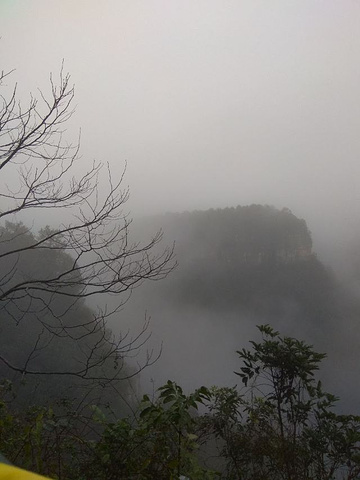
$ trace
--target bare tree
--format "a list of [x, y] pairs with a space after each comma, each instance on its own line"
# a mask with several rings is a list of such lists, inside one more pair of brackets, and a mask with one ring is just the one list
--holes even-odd
[[[147, 326], [133, 339], [128, 334], [116, 340], [106, 327], [106, 321], [127, 299], [132, 289], [149, 279], [157, 280], [165, 277], [174, 266], [173, 252], [172, 248], [159, 252], [157, 246], [161, 239], [161, 231], [144, 244], [130, 242], [129, 230], [131, 222], [123, 210], [129, 195], [128, 189], [122, 187], [123, 176], [115, 181], [111, 175], [109, 167], [100, 163], [92, 163], [84, 174], [74, 176], [74, 167], [81, 167], [79, 160], [79, 142], [70, 145], [64, 138], [66, 125], [73, 112], [74, 89], [67, 74], [61, 69], [58, 83], [50, 76], [51, 91], [49, 97], [39, 91], [39, 98], [31, 97], [25, 108], [19, 101], [16, 86], [10, 90], [6, 84], [10, 74], [2, 72], [0, 76], [0, 86], [11, 94], [0, 96], [0, 325], [0, 343], [3, 322], [8, 322], [28, 328], [27, 348], [23, 357], [14, 359], [3, 343], [0, 352], [0, 361], [14, 372], [36, 375], [67, 375], [93, 380], [108, 381], [118, 377], [123, 359], [143, 346], [147, 336]], [[42, 351], [70, 341], [75, 342], [79, 355], [76, 366], [69, 369], [61, 365], [39, 365], [38, 359]], [[68, 210], [70, 221], [54, 229], [47, 227], [35, 234], [18, 221], [19, 215], [32, 218], [36, 211], [45, 209], [56, 216], [61, 210]], [[94, 312], [84, 305], [84, 298], [106, 295], [116, 296], [117, 308], [110, 311], [104, 309]], [[107, 189], [97, 187], [106, 174]], [[75, 308], [82, 310], [75, 323], [73, 319]], [[113, 362], [112, 374], [103, 369]], [[149, 363], [153, 360], [149, 354], [144, 363]], [[127, 372], [125, 376], [134, 375], [137, 371]], [[67, 321], [72, 311], [72, 321]]]

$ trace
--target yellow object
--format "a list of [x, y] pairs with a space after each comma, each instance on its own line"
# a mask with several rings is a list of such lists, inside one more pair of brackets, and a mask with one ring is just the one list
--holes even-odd
[[13, 466], [2, 463], [0, 463], [0, 480], [46, 480], [46, 477], [41, 476]]

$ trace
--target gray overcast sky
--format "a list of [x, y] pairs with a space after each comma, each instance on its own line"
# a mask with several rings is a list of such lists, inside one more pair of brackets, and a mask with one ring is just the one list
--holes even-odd
[[308, 221], [313, 231], [316, 221], [358, 230], [360, 191], [360, 0], [127, 0], [0, 0], [1, 66], [4, 70], [16, 68], [12, 78], [18, 81], [21, 92], [27, 93], [40, 87], [46, 91], [49, 72], [58, 72], [63, 58], [76, 86], [77, 113], [72, 124], [82, 128], [83, 162], [91, 162], [93, 158], [110, 162], [114, 173], [119, 175], [126, 159], [128, 163], [126, 182], [130, 185], [132, 196], [130, 207], [135, 214], [210, 208], [253, 203], [264, 203], [288, 207]]

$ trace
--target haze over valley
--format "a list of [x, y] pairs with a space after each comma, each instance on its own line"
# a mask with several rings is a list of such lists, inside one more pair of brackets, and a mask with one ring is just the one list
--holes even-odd
[[[58, 5], [38, 0], [25, 5], [17, 1], [3, 3], [1, 12], [2, 32], [1, 47], [3, 69], [16, 69], [12, 76], [24, 101], [38, 86], [46, 93], [50, 71], [56, 79], [62, 60], [76, 87], [76, 114], [67, 127], [67, 135], [75, 140], [81, 125], [81, 160], [76, 168], [80, 174], [96, 159], [108, 162], [114, 179], [120, 178], [127, 160], [124, 188], [129, 184], [131, 196], [124, 209], [141, 224], [141, 218], [166, 213], [214, 209], [258, 204], [290, 209], [296, 217], [305, 219], [313, 241], [312, 252], [354, 295], [358, 293], [358, 248], [360, 233], [358, 180], [359, 176], [359, 65], [357, 60], [360, 48], [358, 33], [359, 5], [355, 2], [296, 2], [290, 5], [283, 2], [246, 1], [236, 2], [201, 1], [107, 2], [105, 7], [93, 2], [62, 2]], [[198, 359], [196, 345], [209, 346], [208, 358], [212, 358], [211, 349], [225, 350], [231, 359], [238, 338], [248, 339], [258, 318], [237, 305], [224, 300], [222, 305], [237, 327], [236, 335], [221, 332], [223, 314], [202, 302], [176, 301], [168, 291], [181, 274], [183, 259], [203, 248], [204, 234], [189, 247], [190, 253], [179, 252], [179, 269], [161, 284], [142, 288], [134, 293], [116, 328], [133, 324], [133, 309], [141, 320], [146, 310], [152, 318], [153, 335], [159, 344], [164, 339], [163, 364], [166, 372], [168, 349], [174, 354], [171, 368], [181, 370], [182, 357]], [[172, 229], [175, 221], [157, 217], [156, 228], [146, 230], [152, 235], [158, 227], [166, 230], [163, 245], [183, 242]], [[59, 211], [56, 219], [40, 211], [30, 222], [37, 228], [66, 220], [66, 212]], [[183, 339], [176, 352], [175, 345], [167, 346], [167, 334], [179, 339], [178, 331]], [[161, 292], [161, 308], [147, 292], [148, 288]], [[297, 322], [290, 322], [295, 333], [311, 334]], [[322, 330], [315, 317], [299, 323]], [[219, 291], [224, 280], [210, 269], [206, 275], [213, 275]], [[207, 340], [198, 338], [203, 328], [207, 329]], [[297, 307], [287, 302], [291, 318]], [[289, 329], [284, 314], [280, 324]], [[29, 225], [29, 217], [16, 217]], [[325, 351], [334, 350], [331, 339]], [[204, 377], [207, 367], [204, 363], [200, 377]], [[187, 338], [188, 323], [194, 328]]]
[[[360, 160], [360, 2], [348, 0], [130, 0], [85, 1], [3, 0], [0, 4], [0, 391], [0, 451], [18, 466], [52, 478], [91, 479], [127, 478], [258, 479], [334, 478], [336, 468], [343, 478], [360, 478], [360, 416], [360, 392], [359, 380], [360, 306]], [[337, 403], [328, 390], [342, 399]]]
[[[142, 324], [144, 311], [151, 317], [151, 337], [148, 348], [163, 348], [161, 357], [156, 364], [142, 373], [145, 384], [150, 380], [160, 384], [172, 377], [190, 389], [195, 388], [200, 379], [205, 384], [227, 385], [237, 382], [233, 373], [238, 363], [235, 351], [245, 346], [256, 332], [255, 325], [269, 323], [284, 334], [305, 339], [315, 345], [318, 350], [327, 352], [329, 357], [324, 368], [323, 375], [334, 391], [341, 395], [344, 408], [349, 408], [360, 393], [353, 380], [358, 368], [353, 354], [359, 338], [358, 318], [360, 305], [356, 284], [356, 256], [353, 257], [353, 271], [348, 270], [347, 277], [335, 274], [335, 269], [320, 260], [314, 249], [311, 235], [304, 220], [298, 218], [288, 209], [278, 210], [271, 206], [252, 205], [241, 207], [161, 215], [133, 223], [139, 226], [138, 238], [147, 238], [161, 227], [164, 231], [164, 244], [174, 241], [178, 266], [165, 281], [149, 283], [136, 290], [123, 310], [129, 327]], [[345, 377], [341, 373], [345, 365], [351, 375]]]

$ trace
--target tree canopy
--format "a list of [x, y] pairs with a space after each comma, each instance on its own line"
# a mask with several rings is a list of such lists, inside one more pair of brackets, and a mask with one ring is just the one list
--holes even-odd
[[322, 384], [316, 377], [320, 363], [325, 355], [315, 351], [312, 346], [294, 338], [283, 336], [267, 325], [258, 327], [263, 337], [260, 341], [252, 341], [250, 349], [243, 349], [237, 352], [241, 362], [238, 373], [242, 387], [201, 387], [188, 394], [175, 382], [167, 381], [154, 395], [144, 395], [136, 411], [130, 416], [109, 420], [98, 406], [90, 407], [90, 411], [68, 408], [67, 413], [58, 413], [55, 408], [41, 407], [16, 413], [6, 401], [6, 389], [2, 388], [2, 400], [0, 404], [0, 448], [10, 460], [21, 466], [55, 478], [111, 480], [120, 479], [180, 479], [269, 480], [315, 480], [356, 479], [360, 477], [360, 417], [353, 415], [338, 415], [333, 408], [338, 399], [323, 390]]

